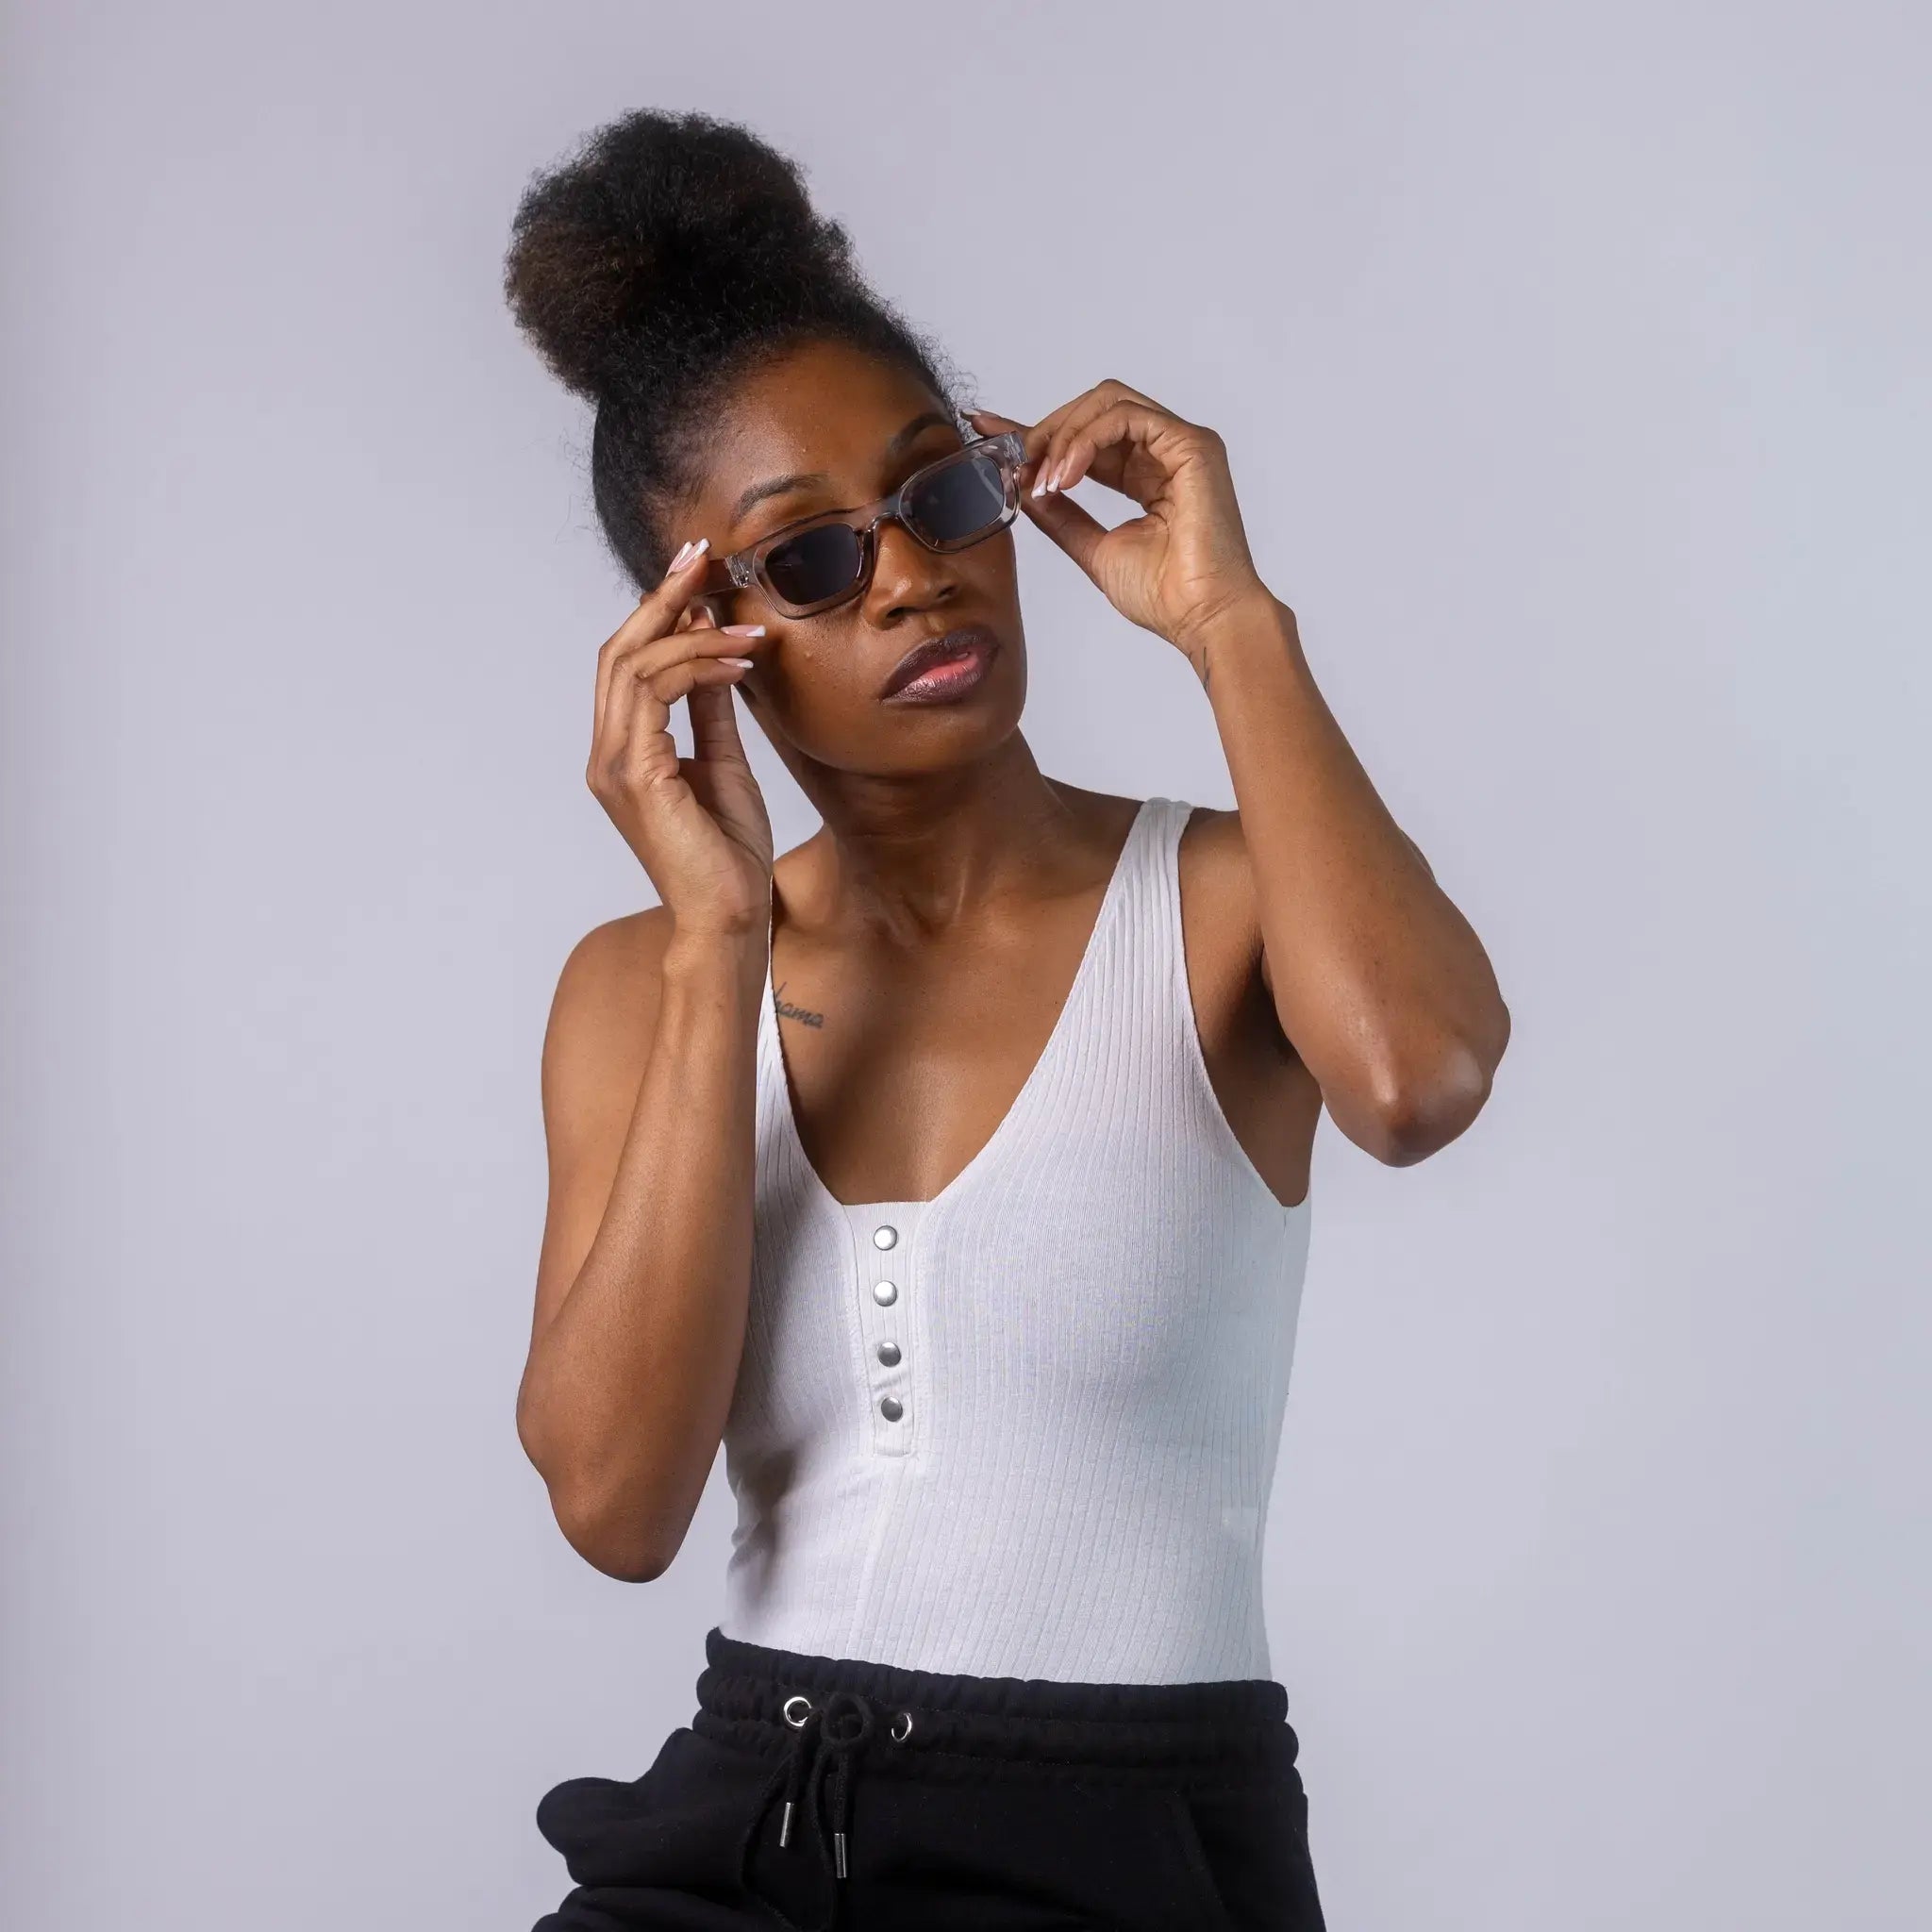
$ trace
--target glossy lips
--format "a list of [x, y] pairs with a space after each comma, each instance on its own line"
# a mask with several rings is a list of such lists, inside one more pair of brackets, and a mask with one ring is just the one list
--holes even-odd
[[900, 659], [878, 694], [883, 699], [902, 695], [907, 702], [946, 701], [981, 683], [999, 642], [988, 627], [976, 624], [958, 626], [938, 638], [924, 641]]

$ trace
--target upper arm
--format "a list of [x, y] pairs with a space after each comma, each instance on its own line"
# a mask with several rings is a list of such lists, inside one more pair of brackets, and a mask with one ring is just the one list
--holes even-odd
[[[1257, 912], [1256, 924], [1259, 976], [1272, 1000], [1274, 993], [1272, 972], [1266, 950], [1265, 940], [1259, 937], [1258, 914]], [[1405, 831], [1402, 835], [1433, 882], [1435, 876], [1425, 856], [1412, 839]], [[1253, 875], [1250, 868], [1247, 873], [1250, 894], [1253, 889]], [[1239, 829], [1239, 813], [1228, 813], [1229, 817], [1235, 819]], [[1245, 858], [1245, 846], [1243, 841], [1242, 850]]]
[[603, 1220], [655, 1033], [659, 999], [659, 969], [671, 922], [660, 907], [600, 924], [576, 943], [564, 964], [551, 1008], [542, 1048], [541, 1088], [548, 1172], [547, 1206], [539, 1260], [532, 1339], [541, 1332], [575, 1282]]

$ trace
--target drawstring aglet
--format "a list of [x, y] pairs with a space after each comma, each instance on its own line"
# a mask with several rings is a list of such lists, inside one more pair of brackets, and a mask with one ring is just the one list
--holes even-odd
[[781, 1849], [789, 1845], [792, 1818], [795, 1807], [793, 1801], [788, 1797], [784, 1802], [784, 1806], [778, 1842]]
[[837, 1875], [841, 1879], [847, 1878], [846, 1833], [842, 1830], [836, 1830], [834, 1834]]

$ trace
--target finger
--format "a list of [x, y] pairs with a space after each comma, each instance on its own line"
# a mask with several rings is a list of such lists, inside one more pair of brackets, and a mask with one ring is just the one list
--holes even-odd
[[628, 736], [613, 752], [613, 761], [620, 774], [632, 781], [662, 769], [667, 757], [675, 770], [677, 757], [670, 724], [671, 706], [684, 698], [693, 721], [693, 756], [706, 755], [696, 737], [702, 699], [709, 691], [724, 698], [724, 688], [743, 678], [746, 668], [713, 660], [701, 660], [675, 666], [647, 677], [632, 680], [639, 690], [635, 721]]
[[1037, 488], [1043, 495], [1071, 489], [1087, 476], [1149, 506], [1180, 470], [1202, 455], [1202, 431], [1196, 426], [1134, 399], [1118, 401], [1094, 414], [1067, 424], [1043, 460]]
[[1077, 447], [1081, 459], [1080, 473], [1119, 490], [1130, 451], [1117, 446], [1138, 441], [1145, 447], [1161, 428], [1180, 428], [1180, 420], [1135, 396], [1093, 394], [1080, 409], [1072, 412], [1058, 425], [1042, 453], [1034, 489], [1041, 494], [1068, 487], [1073, 478], [1070, 458]]
[[670, 708], [645, 684], [628, 675], [610, 678], [593, 742], [588, 776], [593, 791], [601, 792], [606, 784], [615, 781], [627, 764], [635, 771], [646, 755], [675, 762], [676, 755], [670, 729]]
[[714, 658], [696, 658], [649, 671], [616, 675], [606, 715], [599, 762], [606, 770], [631, 767], [659, 740], [664, 746], [672, 743], [671, 707], [701, 688], [728, 686], [743, 679], [749, 666]]
[[1019, 430], [1023, 437], [1023, 455], [1020, 469], [1023, 490], [1036, 479], [1031, 471], [1058, 425], [1093, 392], [1086, 391], [1031, 425], [991, 411], [974, 410], [967, 412], [968, 419], [984, 433], [999, 433], [1008, 429]]
[[1023, 443], [1022, 458], [1016, 473], [1016, 478], [1023, 499], [1038, 477], [1033, 466], [1038, 458], [1028, 453], [1031, 448], [1032, 426], [990, 410], [976, 409], [965, 412], [968, 423], [979, 435], [995, 435], [1009, 431], [1021, 432]]
[[[742, 674], [754, 667], [750, 659], [741, 657], [736, 667], [741, 675], [734, 679], [703, 682], [687, 693], [687, 709], [692, 724], [693, 755], [710, 759], [736, 759], [748, 764], [740, 740], [736, 709], [726, 694], [732, 686], [745, 682]], [[721, 635], [738, 638], [763, 631], [762, 625], [733, 625], [721, 627]], [[696, 622], [716, 626], [716, 611], [705, 608]], [[731, 658], [722, 658], [711, 661], [727, 664]]]
[[693, 756], [714, 764], [736, 763], [749, 767], [739, 729], [736, 705], [732, 702], [728, 683], [706, 684], [692, 690], [687, 700], [687, 712], [691, 722]]
[[1092, 395], [1091, 390], [1072, 398], [1024, 430], [1022, 469], [1024, 482], [1029, 489], [1044, 475], [1041, 461], [1060, 425]]
[[[593, 760], [612, 769], [622, 766], [634, 748], [662, 738], [658, 750], [671, 746], [670, 706], [679, 692], [657, 681], [647, 654], [670, 648], [684, 653], [685, 662], [719, 661], [713, 653], [742, 655], [735, 634], [727, 642], [708, 608], [702, 612], [709, 637], [693, 637], [689, 608], [678, 616], [681, 628], [662, 638], [647, 637], [610, 657], [605, 669], [606, 693], [604, 710], [594, 743]], [[741, 675], [741, 667], [728, 667]], [[744, 628], [762, 631], [762, 625]]]
[[728, 686], [742, 680], [749, 668], [745, 663], [710, 658], [675, 664], [634, 680], [640, 691], [640, 701], [666, 708], [699, 689]]
[[996, 435], [1016, 430], [1024, 432], [1028, 425], [1017, 420], [1005, 417], [997, 412], [981, 409], [973, 409], [966, 412], [967, 423], [980, 435]]
[[1122, 445], [1151, 444], [1160, 424], [1159, 415], [1137, 401], [1116, 400], [1067, 419], [1043, 455], [1036, 488], [1042, 495], [1068, 489], [1090, 474], [1099, 482], [1120, 489], [1129, 451]]
[[719, 626], [710, 608], [687, 613], [689, 623], [681, 619], [679, 627], [658, 637], [646, 637], [613, 656], [609, 671], [613, 684], [626, 676], [650, 676], [668, 667], [696, 659], [751, 656], [767, 639], [766, 627], [760, 624]]
[[641, 639], [655, 638], [671, 628], [677, 615], [691, 597], [700, 594], [712, 570], [707, 537], [684, 543], [658, 583], [646, 591], [618, 627], [600, 646], [593, 700], [593, 741], [601, 728], [610, 684], [612, 659]]
[[1160, 407], [1116, 378], [1108, 378], [1068, 401], [1031, 427], [1026, 436], [1026, 460], [1038, 465], [1033, 480], [1036, 487], [1048, 474], [1052, 465], [1044, 459], [1061, 440], [1069, 427], [1124, 400], [1133, 400], [1158, 411]]

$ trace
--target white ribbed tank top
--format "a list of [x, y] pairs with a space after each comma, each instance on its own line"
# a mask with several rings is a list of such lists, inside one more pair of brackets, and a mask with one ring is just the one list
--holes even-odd
[[812, 1170], [795, 1129], [769, 970], [758, 1026], [754, 1256], [745, 1346], [724, 1440], [737, 1513], [720, 1626], [727, 1636], [788, 1650], [951, 1673], [1108, 1682], [1174, 1682], [1271, 1676], [1260, 1575], [1263, 1537], [1291, 1371], [1308, 1237], [1307, 1204], [1280, 1205], [1235, 1138], [1209, 1083], [1191, 1010], [1182, 942], [1176, 847], [1192, 806], [1158, 796], [1143, 801], [1108, 884], [1076, 976], [1041, 1057], [993, 1138], [934, 1200], [840, 1204]]

